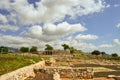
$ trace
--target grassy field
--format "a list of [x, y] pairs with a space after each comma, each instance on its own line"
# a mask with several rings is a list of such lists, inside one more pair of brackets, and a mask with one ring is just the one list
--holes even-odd
[[0, 75], [7, 73], [22, 67], [35, 63], [42, 60], [40, 59], [42, 58], [35, 56], [30, 56], [32, 57], [28, 56], [18, 56], [7, 54], [0, 54]]

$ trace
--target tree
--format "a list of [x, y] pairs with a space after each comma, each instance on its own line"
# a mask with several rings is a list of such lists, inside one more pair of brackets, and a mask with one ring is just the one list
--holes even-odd
[[112, 57], [118, 57], [118, 54], [116, 53], [111, 54]]
[[21, 52], [26, 53], [24, 52], [29, 52], [29, 48], [27, 47], [21, 47], [20, 50]]
[[62, 46], [64, 49], [65, 50], [70, 49], [69, 45], [65, 44], [62, 44]]
[[51, 45], [47, 44], [44, 46], [46, 46], [45, 50], [53, 50], [54, 49]]
[[76, 52], [77, 50], [73, 47], [68, 48], [70, 49], [70, 53], [72, 54]]
[[103, 57], [106, 53], [105, 52], [101, 52], [101, 53]]
[[36, 46], [32, 46], [30, 50], [31, 53], [37, 53], [37, 47]]
[[70, 47], [70, 53], [73, 54], [75, 49], [73, 48], [75, 47]]
[[0, 53], [8, 53], [8, 47], [2, 46], [0, 48]]
[[95, 50], [90, 54], [95, 55], [97, 55], [95, 56], [100, 55], [100, 51], [96, 50]]

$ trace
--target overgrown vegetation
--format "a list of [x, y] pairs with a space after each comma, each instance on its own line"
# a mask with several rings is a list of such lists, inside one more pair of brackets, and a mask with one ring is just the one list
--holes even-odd
[[29, 52], [29, 48], [27, 47], [21, 47], [20, 50], [21, 52], [26, 53], [24, 52]]
[[106, 60], [111, 60], [120, 61], [120, 57], [119, 56], [117, 57], [110, 56], [106, 56], [102, 58]]
[[32, 46], [32, 48], [30, 50], [31, 53], [37, 53], [37, 47], [36, 46]]
[[0, 46], [0, 53], [4, 53], [4, 54], [8, 53], [8, 47], [4, 46]]
[[35, 56], [18, 56], [7, 54], [0, 54], [0, 75], [7, 73], [22, 67], [35, 63], [42, 60], [40, 59], [42, 58]]
[[51, 45], [47, 44], [44, 46], [46, 46], [45, 50], [54, 50], [54, 49]]

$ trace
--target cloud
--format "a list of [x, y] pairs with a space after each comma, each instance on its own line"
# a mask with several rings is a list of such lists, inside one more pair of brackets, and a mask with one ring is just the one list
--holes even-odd
[[15, 0], [12, 2], [8, 0], [4, 0], [0, 1], [0, 9], [5, 9], [9, 11], [11, 13], [16, 13], [17, 17], [16, 19], [18, 19], [22, 26], [23, 25], [27, 25], [31, 24], [44, 23], [48, 22], [52, 23], [57, 22], [64, 20], [64, 19], [66, 16], [67, 15], [71, 17], [81, 16], [91, 14], [98, 12], [101, 12], [105, 7], [106, 9], [107, 5], [104, 0], [60, 0], [62, 1], [54, 0], [41, 0], [37, 2], [35, 2], [35, 5], [38, 7], [34, 7], [34, 5], [29, 3], [27, 0]]
[[112, 6], [116, 7], [119, 7], [120, 5], [118, 4], [116, 4]]
[[[0, 9], [7, 11], [8, 12], [4, 15], [0, 14], [0, 22], [4, 23], [2, 24], [0, 24], [0, 30], [3, 31], [7, 31], [12, 30], [10, 31], [15, 31], [20, 30], [16, 33], [22, 33], [22, 35], [14, 36], [10, 35], [6, 35], [0, 34], [0, 43], [6, 45], [13, 47], [29, 46], [33, 46], [34, 45], [39, 47], [40, 48], [44, 48], [44, 45], [48, 43], [49, 44], [51, 44], [59, 49], [60, 47], [61, 49], [61, 44], [65, 43], [76, 47], [74, 48], [81, 49], [94, 49], [97, 47], [93, 44], [84, 42], [84, 41], [89, 40], [93, 40], [98, 39], [98, 36], [89, 34], [87, 35], [77, 34], [86, 30], [85, 26], [84, 26], [79, 23], [73, 24], [67, 23], [65, 19], [67, 18], [74, 19], [77, 17], [85, 15], [87, 15], [100, 12], [102, 11], [110, 5], [107, 5], [104, 0], [40, 0], [36, 2], [35, 3], [36, 7], [31, 3], [28, 2], [28, 0], [0, 0]], [[27, 27], [25, 29], [25, 31], [23, 27]], [[81, 42], [77, 40], [82, 40]], [[41, 24], [42, 22], [42, 25], [38, 25]]]
[[80, 16], [96, 13], [94, 12], [99, 12], [103, 10], [103, 9], [108, 7], [109, 6], [104, 4], [106, 3], [102, 0], [79, 0], [77, 6], [76, 5], [74, 9], [73, 7], [73, 12], [75, 13], [71, 13], [74, 15], [72, 16], [76, 15]]
[[43, 31], [42, 33], [42, 27], [38, 25], [30, 27], [28, 31], [30, 33], [26, 33], [27, 35], [31, 37], [38, 38], [42, 35]]
[[0, 0], [0, 9], [8, 9], [6, 10], [10, 9], [10, 0]]
[[92, 49], [93, 50], [97, 48], [95, 45], [91, 43], [79, 42], [75, 40], [69, 40], [71, 41], [63, 40], [57, 40], [53, 41], [47, 43], [52, 45], [53, 46], [54, 46], [55, 49], [62, 49], [64, 48], [60, 45], [64, 44], [68, 44], [66, 45], [73, 46], [75, 48], [79, 50], [87, 50], [88, 51]]
[[[82, 42], [78, 42], [77, 40], [71, 38], [69, 41], [65, 40], [56, 40], [47, 42], [38, 40], [39, 39], [27, 37], [18, 36], [6, 35], [0, 34], [1, 38], [0, 36], [0, 44], [3, 45], [8, 45], [6, 46], [11, 47], [20, 48], [22, 46], [31, 47], [32, 46], [36, 46], [39, 48], [37, 49], [44, 50], [45, 46], [45, 44], [50, 44], [51, 45], [56, 49], [63, 49], [61, 45], [64, 44], [64, 43], [70, 45], [68, 46], [72, 46], [77, 49], [81, 50], [90, 51], [100, 48], [104, 49], [105, 48], [109, 48], [107, 49], [114, 47], [114, 45], [108, 44], [103, 44], [97, 47], [97, 46], [91, 43]], [[116, 42], [118, 42], [118, 39], [115, 39]], [[120, 42], [119, 40], [119, 44], [120, 46]]]
[[88, 51], [93, 49], [93, 50], [97, 48], [94, 44], [90, 43], [86, 43], [85, 42], [81, 43], [77, 43], [72, 45], [77, 49], [82, 50], [87, 50]]
[[77, 32], [81, 32], [86, 30], [86, 28], [80, 24], [70, 24], [66, 22], [63, 22], [56, 25], [51, 23], [48, 23], [41, 27], [42, 26], [38, 26], [40, 25], [30, 27], [28, 31], [25, 32], [26, 35], [32, 38], [36, 38], [43, 41], [49, 41], [59, 39], [67, 35], [70, 35], [71, 33], [71, 35]]
[[103, 44], [98, 47], [103, 48], [112, 48], [114, 46], [110, 44]]
[[2, 24], [4, 25], [0, 24], [0, 30], [6, 32], [7, 30], [16, 31], [20, 28], [17, 26], [15, 26], [7, 24]]
[[119, 28], [120, 28], [120, 23], [118, 23], [116, 27]]
[[30, 41], [31, 40], [25, 41], [27, 40], [23, 38], [18, 36], [5, 35], [0, 35], [1, 36], [0, 41], [4, 43], [7, 42], [5, 43], [14, 44], [20, 44], [23, 43], [21, 44], [25, 43], [29, 43]]
[[33, 46], [38, 46], [36, 47], [41, 48], [45, 47], [42, 45], [45, 45], [45, 43], [36, 39], [27, 37], [15, 36], [10, 35], [6, 35], [0, 34], [1, 38], [0, 36], [0, 41], [1, 45], [5, 45], [9, 47], [13, 47], [20, 48], [22, 46], [30, 47]]
[[70, 45], [68, 46], [72, 46], [76, 48], [77, 49], [83, 50], [87, 50], [90, 49], [88, 50], [94, 49], [92, 50], [96, 49], [96, 46], [90, 43], [80, 42], [80, 43], [75, 40], [68, 41], [66, 40], [56, 40], [47, 42], [38, 40], [38, 39], [28, 37], [14, 36], [10, 35], [6, 35], [0, 34], [1, 38], [0, 36], [0, 43], [3, 43], [0, 45], [8, 45], [6, 46], [11, 47], [20, 48], [22, 46], [31, 47], [32, 46], [36, 46], [39, 48], [37, 49], [44, 50], [45, 46], [45, 44], [50, 44], [51, 45], [56, 49], [63, 49], [61, 45], [64, 44], [64, 43]]
[[0, 15], [0, 22], [5, 23], [7, 23], [8, 22], [6, 16], [5, 16], [1, 14]]
[[114, 39], [114, 43], [117, 43], [115, 44], [120, 45], [120, 40], [118, 39]]
[[43, 29], [45, 32], [45, 34], [50, 35], [61, 35], [73, 33], [77, 32], [81, 32], [86, 30], [86, 28], [80, 24], [70, 24], [66, 22], [63, 22], [57, 25], [51, 24], [52, 23], [48, 24], [45, 24], [43, 28]]
[[14, 12], [10, 13], [8, 16], [7, 14], [8, 20], [8, 21], [14, 23], [15, 25], [19, 24], [19, 20], [17, 19], [18, 15]]
[[84, 40], [82, 41], [87, 40], [93, 40], [98, 39], [98, 36], [89, 34], [88, 35], [84, 35], [80, 34], [76, 36], [75, 39], [78, 40]]

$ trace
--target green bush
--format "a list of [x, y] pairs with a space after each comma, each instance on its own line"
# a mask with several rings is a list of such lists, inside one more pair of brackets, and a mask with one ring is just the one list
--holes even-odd
[[21, 47], [20, 50], [21, 52], [26, 53], [24, 52], [29, 52], [29, 48], [27, 47]]
[[37, 47], [36, 46], [32, 46], [32, 48], [30, 50], [31, 53], [37, 53]]
[[8, 47], [2, 46], [0, 48], [0, 53], [8, 53]]

